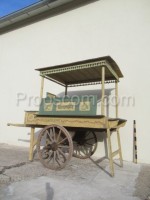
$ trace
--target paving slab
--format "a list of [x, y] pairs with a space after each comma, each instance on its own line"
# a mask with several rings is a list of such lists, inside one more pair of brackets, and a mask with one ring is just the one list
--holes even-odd
[[33, 162], [28, 162], [28, 148], [18, 147], [13, 146], [4, 144], [0, 144], [1, 151], [0, 152], [0, 199], [5, 200], [27, 200], [84, 200], [132, 200], [148, 200], [150, 193], [150, 165], [138, 164], [134, 164], [130, 162], [124, 162], [124, 167], [122, 168], [115, 164], [115, 177], [113, 178], [109, 176], [109, 167], [108, 160], [104, 160], [100, 162], [97, 158], [92, 157], [91, 159], [82, 160], [73, 158], [71, 160], [65, 168], [59, 171], [50, 170], [42, 166], [37, 157], [36, 156]]

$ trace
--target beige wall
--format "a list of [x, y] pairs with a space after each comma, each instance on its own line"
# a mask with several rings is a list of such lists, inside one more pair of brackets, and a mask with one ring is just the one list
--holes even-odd
[[[149, 120], [150, 104], [149, 99], [150, 95], [149, 90], [150, 83], [149, 72], [150, 61], [149, 63], [150, 51], [150, 0], [100, 0], [73, 10], [19, 29], [0, 36], [0, 89], [1, 93], [0, 112], [0, 142], [5, 143], [28, 146], [29, 134], [29, 129], [24, 128], [6, 127], [7, 122], [18, 122], [22, 123], [24, 118], [24, 110], [39, 109], [34, 105], [36, 98], [39, 94], [40, 78], [34, 69], [40, 67], [59, 64], [91, 58], [109, 55], [118, 63], [124, 75], [124, 79], [121, 80], [119, 88], [121, 98], [126, 97], [132, 97], [135, 101], [134, 105], [120, 104], [120, 117], [124, 118], [128, 120], [126, 127], [121, 130], [121, 136], [123, 151], [123, 156], [125, 160], [132, 160], [133, 120], [137, 120], [138, 158], [139, 162], [150, 163], [150, 133]], [[57, 93], [61, 92], [63, 88], [59, 86], [57, 88], [52, 85], [51, 92]], [[18, 93], [24, 99], [17, 106], [17, 97]], [[101, 154], [104, 152], [102, 142], [99, 146]], [[115, 144], [115, 139], [113, 136], [114, 146]], [[28, 104], [30, 100], [32, 105]]]

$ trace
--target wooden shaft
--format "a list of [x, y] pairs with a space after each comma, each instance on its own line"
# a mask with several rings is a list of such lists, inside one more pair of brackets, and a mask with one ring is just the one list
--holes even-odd
[[33, 151], [35, 143], [34, 142], [34, 136], [35, 128], [33, 127], [31, 127], [31, 131], [30, 135], [31, 133], [30, 138], [30, 146], [29, 157], [29, 161], [32, 161], [33, 159]]
[[118, 82], [116, 80], [115, 85], [115, 93], [116, 107], [116, 118], [118, 118]]
[[43, 94], [44, 82], [44, 77], [41, 77], [41, 85], [40, 98], [42, 99], [43, 98]]
[[110, 129], [107, 129], [107, 133], [108, 143], [108, 148], [109, 156], [109, 160], [111, 175], [113, 178], [114, 174], [114, 169], [113, 162], [113, 158], [112, 153], [113, 155], [112, 149], [111, 140], [110, 133]]
[[104, 115], [105, 115], [105, 109], [104, 105], [105, 95], [105, 67], [102, 67], [102, 86], [101, 91], [102, 89], [101, 102], [101, 114]]

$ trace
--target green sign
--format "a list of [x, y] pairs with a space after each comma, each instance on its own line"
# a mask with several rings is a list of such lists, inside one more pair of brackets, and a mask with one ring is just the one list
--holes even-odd
[[59, 115], [57, 116], [64, 115], [83, 116], [91, 116], [96, 115], [97, 103], [97, 96], [93, 95], [89, 96], [76, 96], [70, 97], [66, 96], [62, 98], [57, 97], [53, 98], [47, 97], [42, 99], [40, 106], [39, 113], [39, 115]]

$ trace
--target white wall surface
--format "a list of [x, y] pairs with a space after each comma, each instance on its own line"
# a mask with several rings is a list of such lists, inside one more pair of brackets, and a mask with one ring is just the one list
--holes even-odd
[[[24, 110], [30, 110], [37, 109], [33, 100], [29, 106], [29, 98], [34, 97], [34, 101], [39, 94], [40, 78], [37, 72], [33, 70], [36, 68], [66, 63], [80, 60], [109, 55], [117, 62], [124, 75], [124, 79], [121, 79], [119, 87], [120, 97], [131, 97], [135, 100], [135, 104], [125, 105], [120, 105], [120, 117], [128, 120], [127, 125], [121, 129], [121, 136], [123, 155], [124, 160], [132, 160], [133, 150], [133, 120], [137, 121], [137, 130], [138, 162], [150, 163], [150, 128], [149, 123], [150, 101], [149, 102], [150, 95], [149, 91], [150, 81], [150, 63], [149, 59], [150, 55], [150, 0], [99, 0], [98, 1], [50, 18], [7, 33], [0, 36], [0, 89], [1, 93], [0, 106], [0, 142], [5, 143], [28, 146], [29, 135], [30, 129], [26, 128], [7, 127], [7, 122], [12, 122], [23, 123], [24, 117]], [[53, 85], [51, 87], [51, 93], [59, 93], [64, 89], [60, 86]], [[104, 150], [102, 141], [99, 145], [99, 150], [96, 155], [101, 156]], [[22, 99], [24, 94], [27, 97], [17, 105], [17, 99], [18, 93]], [[113, 144], [115, 147], [115, 136], [112, 136]]]

